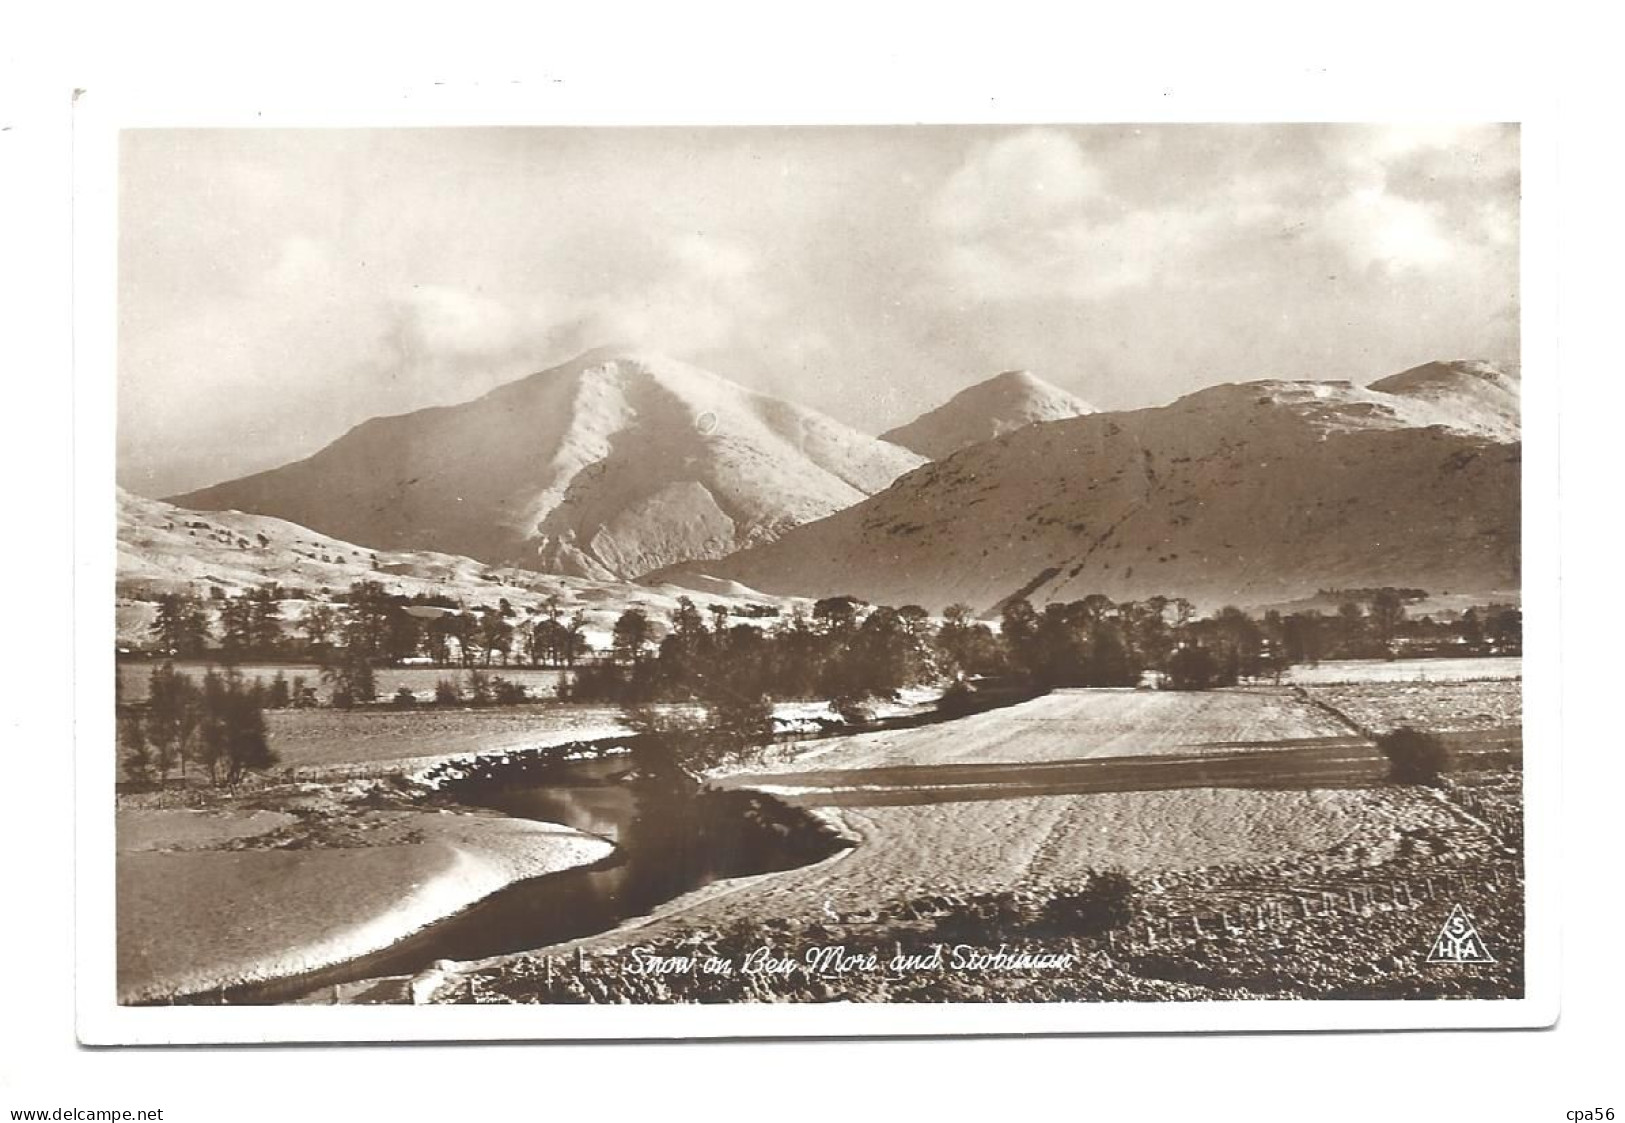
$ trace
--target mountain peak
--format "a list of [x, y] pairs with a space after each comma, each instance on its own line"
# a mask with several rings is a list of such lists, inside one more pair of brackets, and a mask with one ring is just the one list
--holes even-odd
[[641, 349], [619, 341], [611, 341], [586, 350], [565, 365], [570, 366], [592, 366], [645, 354]]
[[1516, 367], [1506, 367], [1480, 360], [1435, 361], [1371, 383], [1367, 390], [1388, 396], [1424, 423], [1437, 424], [1503, 442], [1518, 441], [1521, 433], [1521, 377]]
[[179, 504], [209, 511], [230, 507], [283, 518], [374, 549], [426, 549], [596, 579], [632, 578], [685, 561], [718, 557], [858, 502], [921, 463], [920, 458], [809, 409], [754, 392], [677, 359], [618, 348], [599, 348], [465, 403], [366, 422], [307, 460], [179, 497]]
[[1049, 390], [1056, 389], [1026, 369], [1014, 369], [1001, 372], [983, 384], [994, 384], [1021, 387], [1043, 388]]
[[1517, 373], [1485, 360], [1435, 360], [1370, 383], [1370, 388], [1390, 393], [1407, 393], [1426, 388], [1455, 387], [1477, 383], [1485, 383], [1498, 388], [1516, 388], [1520, 381]]
[[798, 528], [772, 543], [708, 564], [705, 573], [765, 591], [814, 596], [849, 594], [877, 603], [964, 604], [988, 611], [1015, 595], [1037, 604], [1072, 601], [1097, 593], [1116, 599], [1182, 595], [1203, 606], [1277, 604], [1330, 588], [1411, 587], [1491, 599], [1517, 594], [1520, 457], [1515, 400], [1489, 365], [1446, 365], [1423, 376], [1413, 372], [1366, 387], [1345, 381], [1267, 380], [1209, 386], [1167, 405], [1038, 423], [937, 459], [852, 509]]
[[1275, 378], [1208, 386], [1177, 399], [1172, 406], [1195, 422], [1209, 427], [1241, 424], [1263, 406], [1280, 407], [1276, 416], [1292, 418], [1318, 432], [1442, 428], [1473, 437], [1507, 444], [1520, 440], [1519, 378], [1498, 366], [1478, 360], [1434, 361], [1363, 385], [1345, 380], [1294, 380]]
[[995, 438], [1031, 424], [1087, 415], [1098, 411], [1090, 404], [1024, 369], [1008, 370], [960, 391], [945, 403], [913, 421], [883, 434], [881, 438], [931, 458], [939, 459], [970, 445]]

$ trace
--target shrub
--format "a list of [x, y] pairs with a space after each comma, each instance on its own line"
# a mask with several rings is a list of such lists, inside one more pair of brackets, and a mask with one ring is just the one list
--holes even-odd
[[935, 937], [945, 942], [978, 944], [987, 943], [1031, 927], [1035, 919], [1030, 902], [1009, 891], [999, 891], [953, 900], [946, 912], [934, 917], [931, 922]]
[[1389, 778], [1395, 782], [1438, 786], [1443, 773], [1450, 769], [1452, 761], [1449, 749], [1438, 736], [1406, 725], [1380, 736], [1375, 741], [1390, 763]]
[[265, 697], [266, 708], [281, 709], [289, 707], [292, 701], [292, 694], [290, 686], [284, 673], [279, 669], [273, 679]]
[[331, 704], [338, 708], [349, 708], [359, 703], [373, 702], [377, 697], [375, 674], [370, 660], [365, 657], [344, 655], [322, 667], [322, 680], [331, 687]]
[[157, 777], [156, 757], [147, 739], [141, 715], [134, 712], [122, 713], [118, 715], [117, 724], [124, 771], [130, 782], [142, 785], [150, 785]]
[[413, 707], [416, 703], [416, 699], [414, 694], [409, 687], [402, 685], [397, 690], [392, 700], [395, 705], [401, 707]]
[[1058, 894], [1046, 903], [1041, 923], [1045, 929], [1060, 935], [1083, 937], [1099, 936], [1128, 924], [1134, 918], [1139, 894], [1136, 885], [1128, 875], [1120, 871], [1111, 870], [1098, 873], [1081, 891]]
[[976, 708], [977, 698], [976, 691], [961, 679], [954, 682], [946, 689], [938, 700], [936, 708], [938, 713], [951, 717], [959, 717], [970, 713]]
[[1185, 646], [1174, 652], [1167, 664], [1166, 682], [1169, 688], [1179, 690], [1207, 690], [1220, 681], [1221, 672], [1217, 662], [1207, 649], [1199, 646]]
[[875, 721], [875, 711], [867, 697], [848, 695], [841, 695], [831, 700], [831, 706], [843, 721], [851, 725], [862, 725]]
[[498, 676], [494, 676], [491, 682], [491, 690], [495, 703], [502, 705], [515, 705], [527, 701], [527, 691], [523, 684]]
[[770, 698], [746, 696], [700, 706], [666, 707], [635, 703], [622, 705], [621, 720], [640, 735], [633, 744], [634, 759], [639, 769], [654, 778], [693, 777], [720, 764], [756, 761], [773, 738], [773, 707]]
[[434, 694], [435, 703], [441, 705], [455, 705], [461, 702], [461, 693], [455, 680], [444, 678], [440, 678], [436, 684]]
[[558, 693], [561, 699], [582, 702], [616, 702], [629, 700], [630, 690], [628, 675], [619, 668], [609, 664], [593, 665], [578, 666], [568, 680], [561, 682]]
[[206, 767], [211, 784], [237, 785], [250, 771], [266, 771], [278, 762], [278, 755], [270, 748], [263, 706], [263, 692], [257, 683], [246, 681], [234, 670], [221, 675], [211, 668], [204, 676], [201, 691], [187, 691], [196, 710], [195, 732], [197, 759]]

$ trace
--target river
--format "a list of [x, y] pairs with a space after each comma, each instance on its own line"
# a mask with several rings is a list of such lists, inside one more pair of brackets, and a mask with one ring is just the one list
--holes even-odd
[[615, 852], [599, 863], [514, 883], [462, 912], [431, 925], [378, 952], [301, 975], [178, 999], [183, 1002], [259, 1005], [289, 1002], [361, 980], [417, 974], [439, 960], [468, 961], [537, 949], [611, 929], [674, 898], [717, 880], [787, 869], [824, 859], [842, 845], [801, 813], [753, 792], [703, 790], [639, 779], [627, 754], [589, 759], [556, 759], [542, 767], [510, 765], [446, 787], [442, 793], [463, 804], [568, 826], [606, 838], [616, 844]]

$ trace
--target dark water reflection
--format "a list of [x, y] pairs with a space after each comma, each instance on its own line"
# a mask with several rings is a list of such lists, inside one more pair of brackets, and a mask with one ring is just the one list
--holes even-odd
[[301, 976], [195, 997], [194, 1001], [257, 1004], [284, 1002], [364, 979], [414, 974], [442, 959], [467, 961], [534, 949], [609, 930], [677, 896], [720, 879], [788, 869], [824, 858], [838, 845], [790, 809], [750, 792], [710, 792], [637, 778], [625, 755], [599, 759], [559, 761], [543, 769], [518, 770], [452, 786], [448, 793], [462, 803], [493, 809], [514, 816], [562, 824], [613, 840], [616, 852], [596, 864], [515, 883], [465, 910], [376, 953]]

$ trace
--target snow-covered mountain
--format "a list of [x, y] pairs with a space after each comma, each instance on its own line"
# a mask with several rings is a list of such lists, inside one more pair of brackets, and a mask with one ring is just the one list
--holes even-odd
[[443, 551], [494, 563], [599, 579], [630, 578], [685, 561], [718, 558], [859, 502], [923, 461], [906, 449], [858, 432], [810, 409], [757, 393], [689, 365], [659, 356], [599, 351], [515, 382], [468, 403], [368, 421], [306, 460], [176, 497], [182, 507], [270, 514], [373, 549]]
[[959, 600], [986, 611], [1016, 593], [1040, 603], [1102, 593], [1112, 597], [1185, 596], [1205, 605], [1282, 603], [1330, 587], [1409, 586], [1444, 593], [1515, 596], [1520, 583], [1520, 454], [1516, 374], [1481, 362], [1432, 363], [1361, 388], [1348, 382], [1264, 381], [1208, 387], [1163, 407], [1097, 414], [1033, 426], [970, 447], [913, 471], [870, 499], [767, 544], [694, 569], [771, 592], [823, 595], [852, 594], [880, 603], [919, 603], [935, 609]]
[[903, 446], [931, 459], [939, 459], [970, 445], [995, 438], [1034, 423], [1087, 415], [1098, 411], [1091, 404], [1025, 371], [1008, 371], [963, 390], [944, 403], [911, 422], [882, 434], [882, 439]]
[[375, 581], [392, 593], [445, 595], [470, 606], [493, 606], [505, 598], [522, 615], [551, 600], [567, 615], [582, 612], [595, 647], [605, 647], [615, 618], [627, 608], [638, 607], [657, 620], [665, 618], [683, 594], [702, 594], [706, 603], [779, 607], [783, 602], [729, 582], [695, 580], [685, 587], [660, 587], [537, 573], [509, 567], [495, 568], [466, 557], [426, 551], [374, 551], [280, 519], [232, 511], [200, 513], [120, 490], [118, 495], [117, 626], [120, 643], [137, 648], [150, 642], [157, 597], [170, 592], [188, 592], [215, 606], [214, 594], [232, 595], [274, 583], [284, 590], [283, 617], [290, 627], [314, 600], [342, 594], [356, 581]]
[[1520, 375], [1482, 361], [1430, 362], [1373, 383], [1368, 389], [1404, 401], [1406, 410], [1414, 424], [1440, 424], [1463, 432], [1476, 433], [1502, 441], [1518, 441], [1520, 437]]

